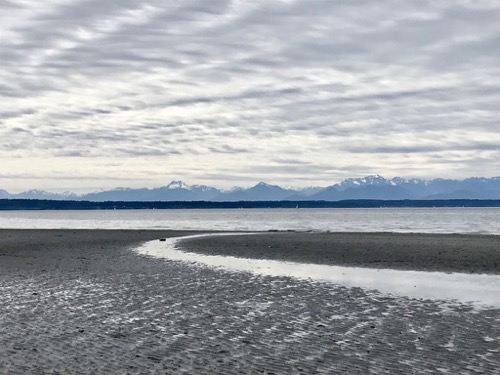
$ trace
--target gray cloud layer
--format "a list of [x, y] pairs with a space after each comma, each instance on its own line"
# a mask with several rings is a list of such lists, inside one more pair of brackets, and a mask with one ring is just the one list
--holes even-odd
[[161, 183], [173, 177], [220, 186], [238, 181], [244, 184], [262, 180], [289, 185], [328, 184], [343, 178], [372, 173], [421, 177], [466, 177], [476, 175], [491, 176], [500, 174], [500, 4], [496, 1], [360, 1], [342, 2], [326, 0], [278, 1], [214, 0], [165, 1], [6, 0], [0, 2], [0, 157], [4, 174], [18, 178], [0, 178], [0, 188], [26, 188], [26, 182], [58, 187], [66, 177], [70, 189], [79, 176], [86, 179], [82, 187], [112, 187], [117, 181], [133, 186]]

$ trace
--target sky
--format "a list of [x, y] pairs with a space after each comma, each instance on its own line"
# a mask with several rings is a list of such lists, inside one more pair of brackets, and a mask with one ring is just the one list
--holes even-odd
[[251, 186], [260, 181], [292, 187], [332, 185], [346, 178], [378, 174], [388, 177], [444, 178], [491, 177], [500, 175], [500, 0], [419, 0], [282, 0], [0, 0], [0, 189], [16, 192], [35, 188], [55, 191], [85, 192], [116, 187], [158, 187], [175, 180], [218, 187]]

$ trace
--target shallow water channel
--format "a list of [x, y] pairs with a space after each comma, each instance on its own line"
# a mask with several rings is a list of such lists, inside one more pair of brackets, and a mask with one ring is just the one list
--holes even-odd
[[278, 261], [274, 260], [238, 258], [237, 257], [205, 255], [182, 251], [175, 248], [177, 241], [201, 235], [176, 238], [168, 238], [164, 241], [149, 241], [135, 250], [139, 253], [145, 255], [197, 264], [235, 272], [247, 272], [267, 276], [281, 276], [332, 283], [372, 290], [376, 290], [383, 293], [417, 298], [452, 301], [471, 303], [477, 307], [491, 307], [500, 308], [500, 276], [496, 275], [432, 272], [333, 266], [328, 265], [308, 264]]

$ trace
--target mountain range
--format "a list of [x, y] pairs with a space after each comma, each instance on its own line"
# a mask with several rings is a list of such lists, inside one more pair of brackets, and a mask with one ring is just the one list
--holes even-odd
[[241, 201], [279, 201], [284, 200], [301, 201], [314, 200], [335, 201], [357, 199], [401, 200], [408, 199], [430, 200], [437, 199], [500, 199], [500, 177], [485, 178], [475, 177], [462, 180], [444, 179], [423, 180], [419, 179], [406, 179], [399, 177], [387, 179], [379, 175], [373, 175], [360, 178], [350, 178], [336, 184], [325, 187], [311, 187], [298, 189], [286, 188], [261, 182], [251, 188], [234, 188], [230, 190], [222, 190], [212, 187], [200, 185], [188, 185], [181, 181], [173, 181], [167, 185], [155, 188], [121, 188], [78, 195], [70, 192], [60, 193], [53, 193], [40, 190], [30, 190], [22, 193], [12, 194], [0, 188], [0, 199], [29, 199], [62, 200], [93, 201], [97, 202], [108, 201], [213, 201], [218, 202]]

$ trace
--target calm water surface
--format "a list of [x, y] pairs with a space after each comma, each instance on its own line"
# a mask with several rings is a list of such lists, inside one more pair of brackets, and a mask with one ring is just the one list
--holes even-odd
[[250, 209], [136, 210], [58, 211], [0, 211], [0, 228], [95, 229], [145, 229], [251, 231], [284, 230], [340, 231], [383, 232], [459, 233], [500, 234], [500, 208], [381, 208], [379, 209]]

